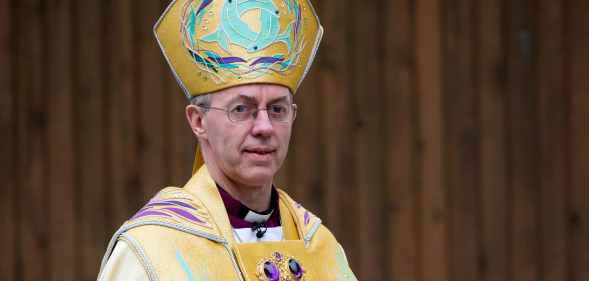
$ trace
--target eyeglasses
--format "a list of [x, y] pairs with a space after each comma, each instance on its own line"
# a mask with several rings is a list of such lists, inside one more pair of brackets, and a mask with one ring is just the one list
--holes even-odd
[[259, 111], [266, 111], [270, 120], [280, 122], [288, 122], [294, 120], [296, 116], [297, 106], [296, 104], [280, 103], [267, 105], [266, 108], [258, 108], [251, 104], [238, 104], [234, 105], [229, 108], [223, 108], [200, 105], [196, 105], [200, 108], [218, 110], [226, 112], [228, 119], [233, 122], [243, 122], [252, 120], [256, 118]]

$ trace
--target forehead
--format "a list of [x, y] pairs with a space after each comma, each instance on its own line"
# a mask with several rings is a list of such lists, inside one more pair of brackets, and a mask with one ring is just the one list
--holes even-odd
[[291, 94], [289, 89], [283, 86], [270, 84], [252, 84], [246, 85], [237, 86], [222, 90], [212, 95], [213, 99], [219, 103], [230, 102], [237, 99], [250, 99], [254, 100], [258, 102], [267, 102], [278, 99], [285, 98], [290, 98]]

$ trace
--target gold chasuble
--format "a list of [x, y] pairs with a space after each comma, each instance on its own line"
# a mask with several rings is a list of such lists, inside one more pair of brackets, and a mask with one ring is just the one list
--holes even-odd
[[117, 231], [111, 240], [101, 266], [101, 274], [118, 240], [124, 241], [131, 249], [141, 264], [150, 280], [173, 281], [220, 281], [241, 280], [245, 281], [264, 280], [278, 281], [295, 280], [357, 280], [350, 269], [343, 250], [328, 229], [321, 224], [321, 220], [294, 201], [283, 190], [278, 190], [281, 225], [283, 229], [284, 240], [277, 242], [237, 243], [224, 205], [216, 185], [204, 165], [191, 179], [184, 188], [170, 187], [163, 189]]

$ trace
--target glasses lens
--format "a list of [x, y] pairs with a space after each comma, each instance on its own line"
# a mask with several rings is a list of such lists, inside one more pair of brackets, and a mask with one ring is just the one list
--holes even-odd
[[239, 104], [232, 106], [229, 112], [229, 118], [233, 121], [237, 122], [244, 121], [251, 117], [252, 113], [255, 108], [252, 106], [245, 104]]
[[285, 121], [289, 118], [290, 114], [290, 106], [287, 104], [274, 104], [268, 106], [267, 111], [270, 118], [271, 119], [277, 121]]
[[[244, 104], [236, 104], [229, 109], [228, 116], [231, 121], [238, 122], [246, 121], [257, 116], [258, 115], [253, 113], [259, 113], [257, 107], [252, 105]], [[269, 105], [266, 109], [267, 113], [270, 120], [284, 122], [288, 121], [291, 116], [292, 109], [290, 104], [284, 104], [281, 103]]]

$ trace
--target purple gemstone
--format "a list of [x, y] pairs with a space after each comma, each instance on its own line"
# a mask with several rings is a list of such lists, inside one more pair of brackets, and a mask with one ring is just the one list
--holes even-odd
[[266, 261], [264, 264], [264, 272], [269, 281], [278, 281], [280, 278], [280, 274], [278, 269], [276, 265], [269, 261]]
[[300, 264], [294, 259], [290, 259], [288, 263], [289, 267], [290, 270], [295, 278], [296, 279], [301, 279], [302, 276], [304, 271]]
[[282, 259], [283, 257], [281, 253], [277, 252], [275, 252], [274, 254], [274, 258], [275, 257], [277, 261], [280, 261], [278, 262], [282, 261]]
[[310, 216], [308, 212], [309, 211], [305, 211], [304, 216], [304, 224], [307, 225], [310, 221]]

